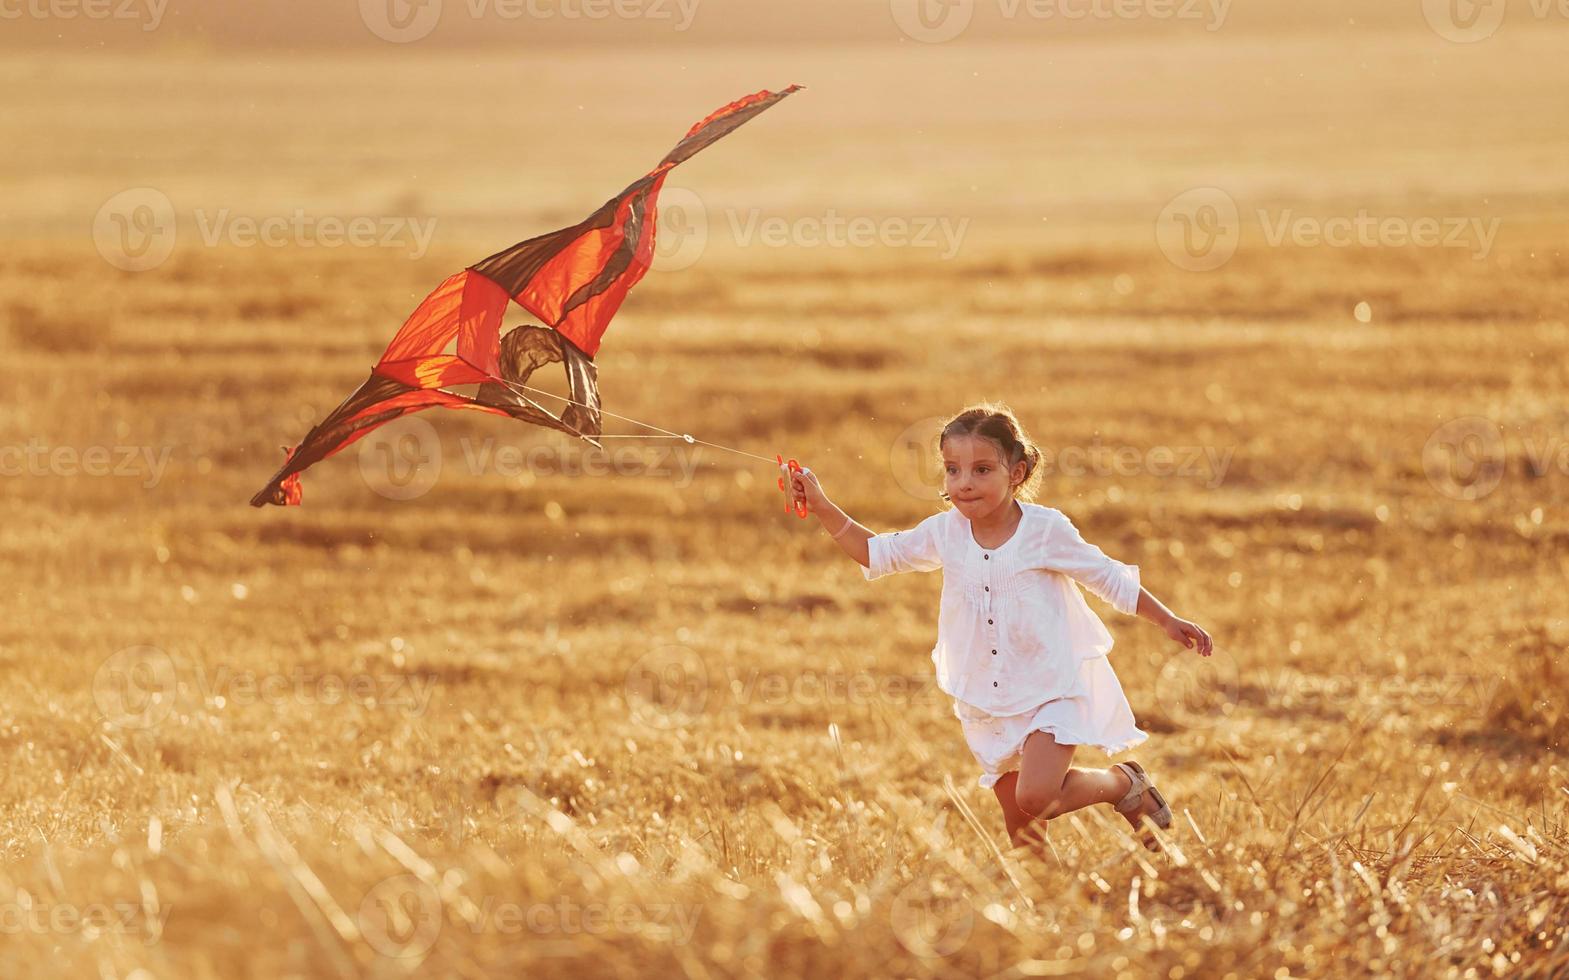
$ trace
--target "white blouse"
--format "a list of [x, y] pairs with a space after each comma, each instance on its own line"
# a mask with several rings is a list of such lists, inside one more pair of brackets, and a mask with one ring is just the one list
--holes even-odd
[[999, 547], [986, 549], [975, 541], [969, 520], [954, 508], [930, 516], [911, 529], [873, 535], [868, 542], [870, 566], [861, 569], [868, 582], [894, 572], [944, 570], [937, 641], [931, 654], [940, 688], [953, 697], [994, 715], [1016, 714], [1074, 692], [1080, 662], [1109, 654], [1114, 638], [1084, 600], [1080, 584], [1124, 614], [1135, 615], [1140, 591], [1139, 567], [1114, 560], [1084, 539], [1069, 518], [1057, 509], [1020, 500], [1023, 515], [1013, 535]]

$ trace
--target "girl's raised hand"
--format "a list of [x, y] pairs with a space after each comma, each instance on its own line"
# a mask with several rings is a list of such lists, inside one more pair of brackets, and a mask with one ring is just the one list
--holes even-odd
[[804, 501], [809, 511], [820, 514], [830, 506], [816, 475], [813, 471], [805, 467], [799, 472], [792, 472], [786, 467], [780, 467], [780, 473], [785, 479], [791, 494], [792, 508], [797, 500]]
[[1201, 656], [1210, 656], [1213, 649], [1213, 641], [1207, 632], [1196, 624], [1173, 616], [1164, 628], [1169, 637], [1190, 649], [1196, 649]]

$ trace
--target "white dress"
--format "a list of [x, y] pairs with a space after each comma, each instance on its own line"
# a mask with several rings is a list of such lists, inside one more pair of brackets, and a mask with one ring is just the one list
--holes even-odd
[[1024, 740], [1035, 730], [1051, 731], [1060, 743], [1093, 745], [1112, 755], [1142, 743], [1149, 735], [1136, 727], [1132, 711], [1108, 657], [1114, 640], [1083, 598], [1081, 585], [1126, 614], [1135, 614], [1140, 591], [1138, 567], [1114, 560], [1084, 540], [1067, 516], [1057, 509], [1021, 501], [1022, 517], [1013, 535], [1000, 546], [987, 550], [975, 541], [969, 520], [954, 508], [933, 515], [911, 529], [875, 535], [868, 542], [870, 565], [861, 570], [868, 581], [894, 572], [943, 570], [944, 581], [937, 640], [932, 652], [939, 687], [951, 696], [969, 747], [983, 771], [979, 784], [989, 788], [1005, 773], [1018, 768]]
[[1142, 744], [1149, 735], [1136, 727], [1134, 715], [1108, 659], [1103, 656], [1081, 661], [1078, 677], [1082, 693], [1053, 698], [1026, 712], [1003, 716], [992, 715], [955, 698], [953, 711], [960, 720], [969, 748], [983, 770], [978, 782], [981, 787], [992, 787], [1005, 773], [1020, 769], [1024, 741], [1036, 730], [1051, 732], [1059, 744], [1092, 745], [1112, 755]]

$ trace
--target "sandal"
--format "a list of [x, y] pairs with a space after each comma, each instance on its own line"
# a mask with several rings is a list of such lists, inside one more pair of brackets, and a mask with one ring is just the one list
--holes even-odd
[[[1115, 809], [1124, 815], [1138, 811], [1143, 806], [1143, 794], [1147, 791], [1160, 806], [1155, 812], [1144, 814], [1155, 826], [1167, 831], [1172, 826], [1173, 820], [1170, 808], [1165, 798], [1149, 779], [1144, 769], [1137, 762], [1132, 761], [1125, 763], [1115, 763], [1114, 767], [1122, 770], [1131, 780], [1131, 788], [1121, 801], [1115, 804]], [[1147, 848], [1155, 850], [1154, 841], [1146, 835], [1145, 842]]]

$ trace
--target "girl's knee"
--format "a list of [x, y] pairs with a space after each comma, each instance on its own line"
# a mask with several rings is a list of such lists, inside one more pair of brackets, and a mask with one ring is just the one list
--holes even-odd
[[1047, 786], [1033, 785], [1021, 781], [1015, 788], [1015, 803], [1019, 810], [1033, 818], [1048, 819], [1056, 815], [1062, 796], [1060, 789], [1053, 789]]

